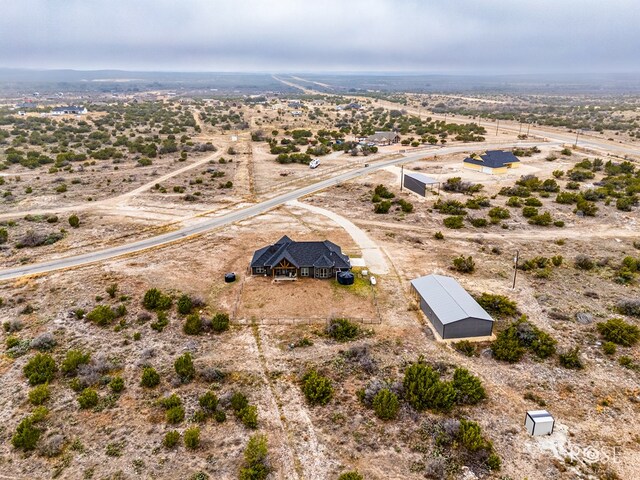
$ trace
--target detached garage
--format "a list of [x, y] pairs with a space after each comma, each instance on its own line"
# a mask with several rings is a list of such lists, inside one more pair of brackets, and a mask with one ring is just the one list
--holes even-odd
[[493, 319], [454, 278], [440, 275], [429, 275], [411, 280], [411, 287], [412, 291], [420, 303], [420, 307], [442, 339], [452, 339], [474, 337], [484, 337], [492, 335]]
[[403, 176], [403, 186], [408, 189], [422, 196], [426, 196], [427, 186], [430, 186], [439, 183], [438, 180], [419, 173], [409, 172], [405, 172]]

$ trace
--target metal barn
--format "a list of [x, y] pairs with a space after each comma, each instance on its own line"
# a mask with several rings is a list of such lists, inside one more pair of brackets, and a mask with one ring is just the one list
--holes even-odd
[[475, 337], [485, 337], [491, 335], [494, 321], [491, 317], [454, 278], [440, 275], [433, 274], [415, 279], [411, 281], [412, 291], [420, 303], [420, 307], [442, 339], [451, 339]]
[[436, 179], [427, 176], [419, 173], [409, 172], [405, 172], [403, 176], [403, 186], [408, 189], [422, 196], [426, 196], [426, 190], [428, 185], [430, 186], [439, 183]]

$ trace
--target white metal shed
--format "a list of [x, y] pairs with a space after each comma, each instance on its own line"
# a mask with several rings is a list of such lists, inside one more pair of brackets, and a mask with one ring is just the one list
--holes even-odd
[[545, 410], [538, 410], [534, 411], [527, 411], [525, 419], [525, 425], [529, 434], [534, 436], [543, 435], [549, 435], [553, 433], [555, 421], [551, 414]]

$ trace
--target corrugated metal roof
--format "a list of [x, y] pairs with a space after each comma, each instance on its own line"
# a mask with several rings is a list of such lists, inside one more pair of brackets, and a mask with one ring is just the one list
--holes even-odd
[[464, 319], [470, 317], [491, 321], [494, 321], [491, 317], [454, 278], [445, 276], [432, 274], [412, 280], [411, 283], [420, 295], [427, 303], [443, 324], [453, 323]]
[[425, 184], [426, 185], [434, 184], [438, 183], [438, 180], [420, 173], [410, 172], [404, 171], [404, 175], [419, 181]]
[[463, 160], [464, 163], [467, 163], [484, 166], [492, 168], [499, 168], [503, 167], [507, 164], [516, 163], [520, 161], [512, 152], [496, 150], [488, 150], [485, 154], [480, 156], [480, 159], [470, 157]]

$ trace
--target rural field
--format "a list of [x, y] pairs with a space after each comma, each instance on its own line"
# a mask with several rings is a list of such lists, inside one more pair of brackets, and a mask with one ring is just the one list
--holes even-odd
[[[462, 94], [388, 92], [334, 83], [335, 77], [276, 76], [256, 78], [249, 91], [212, 91], [194, 86], [178, 93], [153, 88], [110, 95], [97, 91], [68, 92], [64, 102], [85, 105], [87, 113], [51, 115], [58, 102], [40, 99], [27, 109], [17, 95], [5, 92], [0, 102], [0, 385], [0, 478], [138, 479], [551, 479], [632, 479], [640, 476], [640, 162], [637, 96], [559, 95], [482, 92]], [[410, 281], [431, 274], [453, 277], [494, 320], [491, 335], [443, 340], [415, 297]], [[253, 253], [285, 236], [296, 242], [333, 242], [351, 259], [354, 284], [342, 285], [335, 274], [326, 279], [252, 271]], [[493, 149], [506, 152], [517, 161], [498, 175], [465, 167]], [[530, 436], [524, 425], [526, 412], [545, 408], [556, 420], [551, 435]], [[402, 186], [403, 173], [426, 175], [434, 180], [422, 195]], [[376, 139], [377, 131], [391, 134], [389, 142]]]

